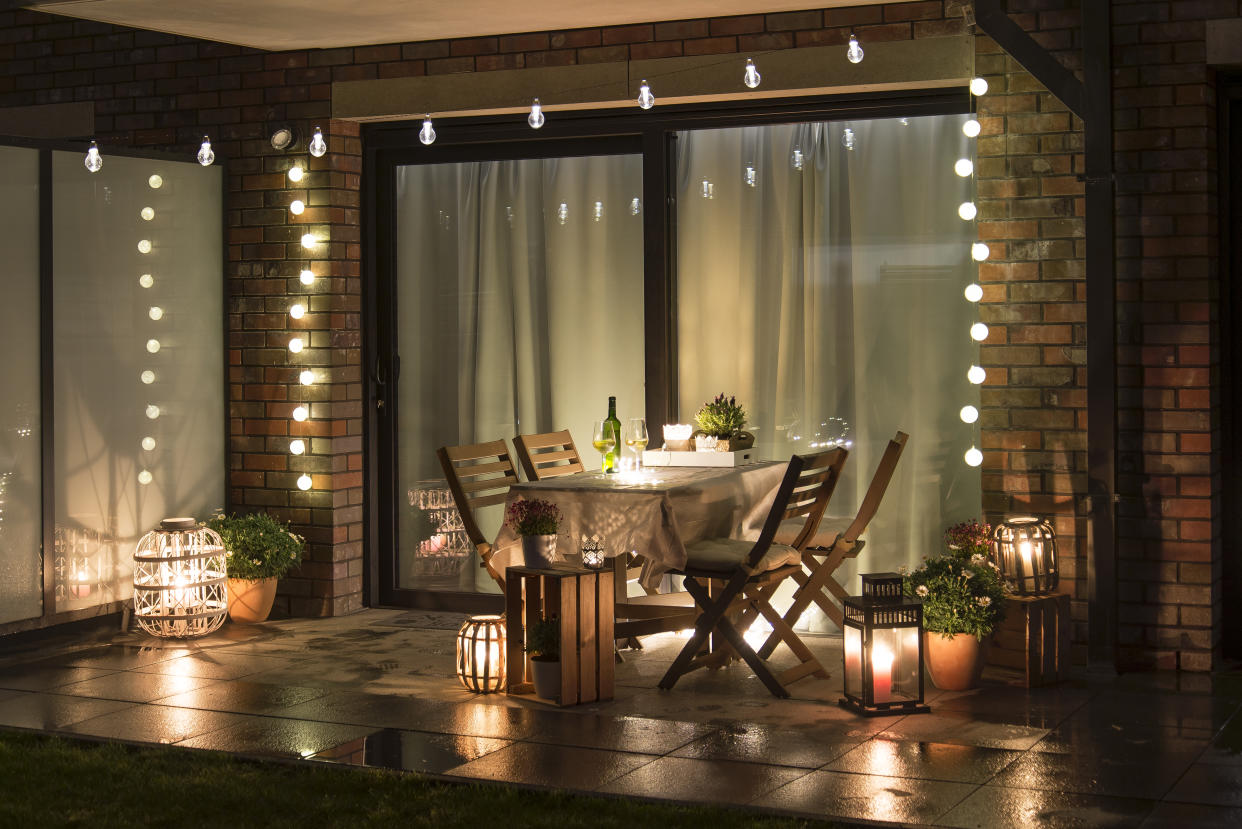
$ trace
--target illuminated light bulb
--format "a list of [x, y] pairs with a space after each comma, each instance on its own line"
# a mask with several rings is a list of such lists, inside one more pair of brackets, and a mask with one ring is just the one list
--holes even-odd
[[313, 284], [315, 277], [314, 273], [309, 269], [304, 269], [299, 273], [299, 278], [302, 284], [307, 285]]
[[311, 385], [314, 381], [314, 374], [312, 370], [306, 369], [301, 372], [299, 376], [300, 383], [303, 385]]
[[299, 182], [303, 179], [304, 173], [304, 168], [299, 164], [293, 164], [286, 173], [290, 181]]
[[308, 148], [311, 155], [318, 158], [324, 156], [327, 151], [327, 145], [319, 126], [314, 127], [314, 133]]
[[962, 129], [963, 133], [968, 137], [973, 138], [978, 136], [981, 131], [981, 127], [978, 121], [972, 118], [968, 120], [963, 124]]
[[703, 179], [701, 185], [702, 198], [706, 199], [714, 199], [714, 184], [707, 179]]
[[307, 407], [303, 405], [299, 405], [293, 410], [292, 415], [295, 421], [301, 422], [306, 421], [309, 415]]
[[140, 212], [140, 217], [145, 221], [150, 221], [154, 219], [155, 213], [152, 207], [147, 206], [142, 208]]
[[973, 171], [973, 162], [967, 158], [961, 158], [954, 164], [954, 170], [957, 175], [964, 178], [970, 176]]
[[103, 166], [103, 161], [97, 146], [97, 142], [92, 140], [84, 160], [85, 167], [89, 172], [94, 173], [98, 172]]
[[425, 145], [430, 145], [436, 140], [436, 133], [433, 127], [430, 115], [426, 115], [419, 133], [419, 140]]
[[290, 307], [289, 312], [290, 316], [295, 319], [300, 319], [306, 314], [306, 306], [300, 303], [296, 303]]
[[153, 189], [158, 189], [162, 187], [163, 181], [162, 177], [158, 174], [152, 174], [148, 180], [149, 187]]
[[155, 420], [160, 416], [160, 408], [156, 405], [150, 404], [145, 407], [145, 415], [148, 419]]
[[593, 220], [597, 222], [601, 221], [603, 217], [603, 202], [595, 201], [593, 209]]
[[527, 122], [532, 129], [538, 129], [542, 127], [546, 120], [541, 107], [539, 99], [536, 96], [533, 100]]
[[149, 370], [143, 370], [140, 375], [141, 382], [145, 384], [152, 384], [155, 380], [155, 375], [153, 371]]
[[757, 186], [757, 173], [753, 164], [747, 164], [744, 169], [744, 180], [747, 186], [752, 187], [752, 188]]
[[302, 474], [297, 480], [297, 485], [300, 490], [305, 491], [309, 490], [312, 485], [312, 480], [310, 476], [306, 474]]
[[796, 148], [792, 151], [791, 164], [794, 170], [803, 170], [804, 160], [804, 155], [800, 148]]
[[977, 214], [977, 208], [973, 202], [964, 202], [958, 206], [958, 214], [961, 219], [968, 221], [974, 219]]
[[294, 439], [289, 446], [289, 451], [295, 455], [303, 455], [306, 449], [305, 441], [301, 439]]
[[147, 485], [151, 483], [153, 479], [152, 473], [145, 469], [140, 471], [137, 477], [137, 479], [141, 485]]
[[857, 64], [861, 62], [865, 55], [864, 51], [860, 45], [854, 33], [850, 33], [849, 42], [847, 53], [847, 59], [852, 63]]
[[753, 89], [758, 87], [761, 82], [761, 76], [752, 60], [747, 58], [743, 81], [747, 87]]
[[981, 77], [975, 77], [970, 82], [969, 86], [971, 93], [977, 97], [985, 95], [987, 93], [989, 86], [985, 78]]
[[164, 312], [162, 308], [158, 306], [152, 306], [149, 310], [148, 314], [151, 320], [158, 321], [162, 319]]
[[142, 274], [138, 280], [141, 287], [146, 288], [151, 288], [154, 283], [153, 275], [149, 274]]
[[856, 138], [853, 130], [849, 128], [845, 128], [842, 135], [842, 145], [849, 151], [854, 151], [856, 144]]
[[316, 237], [311, 233], [306, 233], [301, 238], [301, 246], [306, 249], [311, 249], [315, 247], [317, 243]]
[[638, 105], [645, 110], [651, 109], [654, 105], [655, 101], [655, 97], [651, 91], [650, 87], [647, 80], [643, 79], [640, 84], [639, 93], [637, 100]]
[[196, 156], [198, 163], [203, 166], [209, 166], [215, 161], [215, 154], [213, 150], [208, 136], [204, 135], [200, 149]]
[[631, 215], [636, 216], [641, 215], [641, 201], [638, 197], [634, 197], [631, 202], [630, 209]]
[[904, 127], [909, 126], [909, 119], [905, 117], [899, 118], [899, 124]]
[[975, 261], [985, 261], [990, 256], [990, 247], [985, 243], [977, 242], [972, 245], [971, 251], [972, 257]]
[[294, 199], [289, 206], [290, 212], [294, 215], [302, 215], [306, 208], [305, 202], [299, 199]]
[[152, 451], [156, 448], [157, 442], [153, 437], [149, 436], [142, 437], [141, 444], [142, 448], [146, 451]]
[[568, 208], [567, 203], [562, 202], [558, 207], [557, 212], [558, 220], [559, 224], [563, 226], [567, 223], [569, 211]]
[[988, 326], [984, 323], [980, 322], [972, 325], [970, 329], [970, 335], [973, 340], [980, 342], [987, 339], [989, 332]]
[[296, 354], [301, 352], [304, 347], [303, 339], [296, 337], [289, 339], [288, 345], [289, 351]]
[[152, 243], [146, 239], [142, 239], [137, 244], [138, 251], [143, 254], [149, 254], [152, 249]]
[[161, 345], [158, 339], [151, 338], [146, 343], [146, 349], [149, 353], [154, 354], [159, 352], [161, 348]]
[[967, 464], [972, 467], [976, 467], [980, 466], [983, 460], [982, 452], [972, 445], [972, 447], [964, 454], [964, 459]]
[[977, 385], [982, 384], [986, 379], [986, 372], [981, 366], [973, 365], [968, 369], [967, 378], [970, 383]]
[[975, 283], [970, 283], [964, 290], [964, 295], [967, 300], [971, 302], [979, 302], [983, 296], [983, 292], [982, 287]]
[[967, 424], [975, 423], [979, 417], [979, 412], [977, 408], [971, 405], [967, 405], [962, 408], [959, 413], [960, 419]]

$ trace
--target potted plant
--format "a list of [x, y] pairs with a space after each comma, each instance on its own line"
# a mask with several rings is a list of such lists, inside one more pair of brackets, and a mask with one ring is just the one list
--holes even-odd
[[536, 695], [547, 700], [559, 700], [561, 680], [560, 647], [560, 624], [558, 618], [537, 619], [527, 628], [525, 649], [530, 656], [533, 683]]
[[947, 553], [927, 560], [923, 565], [907, 575], [904, 586], [906, 595], [922, 600], [927, 670], [934, 684], [944, 690], [963, 690], [977, 686], [983, 667], [989, 638], [1004, 613], [1006, 587], [995, 564], [989, 556], [991, 527], [972, 520], [950, 527], [945, 534]]
[[746, 410], [736, 402], [736, 397], [727, 397], [722, 393], [701, 407], [695, 418], [699, 428], [695, 434], [696, 448], [702, 451], [732, 451], [753, 447], [754, 437], [752, 433], [741, 431], [746, 421]]
[[525, 566], [538, 569], [551, 568], [556, 546], [557, 533], [562, 516], [561, 512], [553, 503], [540, 499], [518, 498], [506, 507], [505, 522], [521, 538]]
[[256, 623], [268, 619], [275, 596], [278, 580], [300, 563], [305, 541], [267, 513], [258, 512], [239, 516], [216, 514], [205, 525], [220, 534], [225, 546], [228, 581], [228, 613], [233, 622]]

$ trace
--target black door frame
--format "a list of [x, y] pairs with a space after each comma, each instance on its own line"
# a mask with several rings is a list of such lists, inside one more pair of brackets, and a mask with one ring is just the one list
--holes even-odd
[[1213, 597], [1212, 606], [1221, 608], [1222, 653], [1228, 658], [1242, 658], [1242, 603], [1222, 600], [1242, 587], [1242, 533], [1228, 517], [1237, 515], [1242, 504], [1242, 388], [1238, 387], [1242, 379], [1242, 290], [1237, 281], [1242, 275], [1242, 242], [1237, 238], [1242, 232], [1242, 74], [1221, 75], [1218, 80], [1218, 132], [1220, 272], [1220, 378], [1213, 386], [1212, 406], [1220, 411], [1221, 447], [1221, 499], [1214, 512], [1220, 517], [1222, 574], [1220, 592]]
[[602, 110], [550, 113], [542, 130], [531, 130], [520, 116], [485, 116], [436, 120], [436, 143], [424, 147], [418, 139], [419, 121], [365, 125], [363, 131], [362, 219], [363, 265], [364, 455], [366, 474], [364, 537], [367, 567], [364, 576], [364, 596], [368, 606], [405, 606], [473, 612], [500, 612], [503, 601], [500, 595], [397, 589], [397, 512], [400, 502], [395, 466], [397, 418], [395, 384], [399, 380], [400, 360], [395, 348], [397, 328], [395, 293], [395, 168], [401, 165], [634, 153], [643, 155], [646, 416], [651, 423], [666, 422], [678, 409], [676, 381], [676, 277], [673, 261], [675, 236], [674, 143], [677, 131], [786, 123], [837, 121], [968, 113], [974, 102], [960, 89], [927, 90], [659, 107], [646, 112]]

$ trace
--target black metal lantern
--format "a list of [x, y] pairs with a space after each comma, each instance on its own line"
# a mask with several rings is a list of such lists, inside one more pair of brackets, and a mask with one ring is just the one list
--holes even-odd
[[844, 697], [839, 701], [842, 706], [868, 716], [898, 714], [925, 713], [930, 710], [924, 702], [923, 638], [921, 634], [923, 611], [921, 602], [906, 598], [902, 592], [903, 577], [895, 572], [862, 575], [863, 595], [846, 599], [844, 603]]
[[993, 534], [996, 560], [1003, 578], [1013, 583], [1015, 593], [1019, 595], [1041, 595], [1054, 591], [1058, 584], [1058, 568], [1055, 535], [1049, 520], [1036, 517], [1023, 516], [1011, 518], [998, 525]]

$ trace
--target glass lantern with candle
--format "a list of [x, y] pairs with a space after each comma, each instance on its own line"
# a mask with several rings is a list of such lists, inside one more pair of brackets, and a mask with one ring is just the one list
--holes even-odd
[[847, 598], [844, 603], [844, 697], [839, 701], [843, 707], [868, 716], [895, 714], [926, 713], [931, 709], [923, 703], [924, 695], [922, 608], [921, 602], [903, 596], [903, 577], [895, 572], [862, 575], [863, 595]]
[[1021, 516], [1008, 519], [997, 526], [994, 536], [996, 562], [1004, 579], [1013, 584], [1013, 592], [1018, 595], [1042, 595], [1054, 591], [1058, 584], [1058, 568], [1055, 535], [1050, 522], [1046, 519], [1030, 516]]

